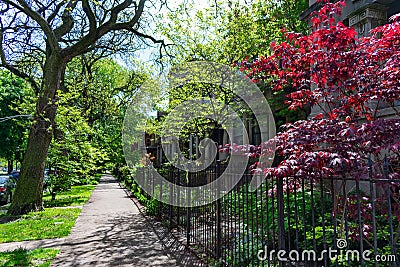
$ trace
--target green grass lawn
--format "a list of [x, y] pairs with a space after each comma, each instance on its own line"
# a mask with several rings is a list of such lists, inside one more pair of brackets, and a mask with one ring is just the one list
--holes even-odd
[[77, 208], [48, 208], [43, 211], [37, 212], [33, 212], [18, 218], [13, 218], [4, 214], [0, 216], [0, 221], [10, 221], [6, 223], [0, 223], [0, 243], [16, 241], [45, 239], [65, 237], [69, 234], [77, 218], [80, 213], [81, 209]]
[[77, 206], [84, 205], [89, 198], [93, 190], [96, 186], [94, 185], [84, 185], [82, 186], [72, 186], [71, 190], [61, 193], [59, 193], [54, 201], [51, 200], [51, 197], [49, 193], [44, 194], [43, 201], [44, 207], [54, 207]]
[[53, 249], [45, 249], [42, 248], [34, 250], [29, 250], [19, 249], [9, 252], [0, 252], [0, 266], [36, 266], [45, 267], [50, 266], [51, 262], [53, 261], [59, 250]]
[[68, 236], [81, 210], [80, 208], [68, 208], [68, 206], [80, 206], [86, 203], [95, 187], [94, 185], [86, 185], [84, 186], [73, 186], [69, 191], [61, 193], [56, 197], [55, 201], [51, 201], [51, 197], [48, 193], [44, 195], [43, 200], [44, 206], [46, 207], [44, 211], [36, 212], [32, 212], [26, 215], [19, 217], [15, 217], [9, 216], [5, 213], [0, 213], [0, 243], [9, 242], [29, 240], [35, 240], [55, 238], [59, 238]]

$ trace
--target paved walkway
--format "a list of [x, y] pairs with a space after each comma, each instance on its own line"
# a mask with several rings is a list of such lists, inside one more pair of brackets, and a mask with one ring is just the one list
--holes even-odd
[[169, 258], [165, 253], [159, 240], [131, 200], [117, 182], [112, 176], [107, 175], [102, 177], [101, 181], [94, 191], [88, 202], [84, 207], [70, 235], [65, 239], [60, 252], [51, 266], [178, 266], [175, 261]]
[[40, 247], [62, 248], [60, 252], [51, 266], [139, 266], [179, 266], [175, 261], [166, 255], [158, 238], [137, 207], [127, 195], [114, 178], [109, 175], [105, 175], [93, 192], [88, 202], [83, 208], [71, 233], [68, 238], [7, 243], [0, 244], [0, 251], [11, 250], [18, 248], [34, 249]]

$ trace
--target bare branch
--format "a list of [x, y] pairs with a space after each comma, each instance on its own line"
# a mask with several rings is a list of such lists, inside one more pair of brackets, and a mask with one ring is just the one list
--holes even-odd
[[9, 0], [3, 0], [4, 2], [13, 6], [19, 10], [23, 12], [29, 16], [40, 25], [40, 26], [47, 38], [48, 43], [51, 48], [51, 49], [58, 50], [59, 48], [57, 40], [55, 35], [47, 21], [37, 12], [31, 9], [27, 3], [25, 1], [21, 0], [17, 0], [20, 5], [18, 5], [15, 3]]
[[40, 8], [36, 11], [40, 14], [44, 14], [42, 15], [44, 16], [46, 10], [53, 4], [54, 4], [55, 1], [51, 1], [46, 4], [48, 5], [44, 5], [41, 1], [36, 1], [34, 2], [40, 6]]
[[133, 27], [138, 21], [143, 11], [146, 0], [140, 0], [138, 5], [136, 9], [136, 13], [130, 21], [122, 23], [117, 23], [119, 13], [130, 6], [132, 4], [132, 0], [127, 0], [111, 9], [110, 19], [102, 25], [97, 28], [96, 31], [91, 31], [87, 34], [79, 41], [73, 45], [62, 50], [62, 56], [68, 59], [81, 54], [87, 51], [87, 49], [103, 36], [110, 32], [110, 31], [122, 29], [133, 29]]
[[94, 33], [96, 30], [96, 18], [90, 6], [89, 1], [90, 0], [82, 0], [82, 3], [83, 9], [88, 18], [89, 22], [89, 33]]
[[55, 9], [50, 15], [47, 19], [47, 22], [50, 23], [52, 22], [50, 21], [54, 21], [53, 20], [57, 15], [61, 8], [65, 3], [66, 2], [61, 1], [63, 2], [61, 2], [57, 5]]
[[70, 0], [68, 4], [64, 10], [62, 17], [62, 21], [63, 21], [62, 25], [58, 27], [58, 28], [54, 30], [54, 33], [56, 37], [57, 41], [59, 41], [63, 35], [68, 34], [66, 33], [70, 32], [73, 27], [74, 23], [74, 19], [71, 14], [73, 9], [76, 7], [78, 1]]
[[[111, 11], [111, 15], [109, 21], [105, 24], [109, 24], [108, 26], [112, 25], [112, 24], [116, 23], [118, 16], [119, 13], [123, 10], [127, 8], [132, 4], [132, 0], [125, 0], [125, 1], [118, 5], [114, 7]], [[145, 0], [141, 0], [142, 1], [144, 5]]]
[[0, 56], [1, 62], [0, 66], [5, 68], [7, 69], [14, 74], [28, 81], [32, 86], [36, 95], [40, 90], [40, 88], [36, 82], [34, 78], [23, 72], [11, 65], [7, 62], [3, 47], [3, 33], [4, 32], [0, 31]]

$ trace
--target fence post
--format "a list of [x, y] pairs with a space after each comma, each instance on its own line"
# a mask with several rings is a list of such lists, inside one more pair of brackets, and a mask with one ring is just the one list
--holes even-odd
[[[360, 248], [360, 252], [363, 253], [364, 252], [363, 229], [364, 224], [363, 221], [361, 213], [361, 198], [360, 181], [357, 177], [356, 179], [356, 183], [357, 199], [357, 208], [358, 218], [359, 236], [360, 240], [359, 242]], [[354, 168], [357, 173], [358, 170], [358, 162], [356, 158], [354, 161]], [[365, 258], [361, 257], [361, 266], [364, 266], [364, 259]]]
[[[187, 247], [191, 246], [190, 245], [190, 231], [191, 223], [190, 225], [191, 215], [191, 208], [188, 204], [187, 206], [186, 215], [186, 233]], [[186, 192], [186, 196], [188, 203], [189, 205], [191, 201], [190, 191], [188, 187], [190, 186], [190, 182], [192, 179], [192, 173], [189, 173], [189, 179], [186, 180], [186, 188], [187, 186]]]
[[[372, 224], [374, 240], [373, 246], [374, 248], [374, 255], [378, 255], [377, 242], [377, 234], [376, 215], [375, 201], [376, 197], [376, 188], [375, 183], [372, 172], [373, 164], [372, 165], [371, 155], [369, 155], [368, 160], [368, 171], [370, 187], [371, 202], [372, 212]], [[375, 261], [375, 267], [379, 267], [379, 262]]]
[[[388, 213], [389, 229], [390, 233], [389, 234], [389, 239], [392, 255], [396, 255], [395, 244], [394, 237], [393, 235], [394, 231], [392, 217], [392, 198], [390, 187], [389, 166], [387, 155], [385, 155], [384, 160], [384, 173], [386, 181], [385, 192], [387, 196], [388, 200]], [[396, 256], [395, 262], [391, 262], [393, 267], [398, 266], [397, 264], [398, 262], [397, 257], [399, 256]]]
[[181, 194], [180, 190], [181, 180], [180, 163], [179, 159], [178, 157], [178, 162], [177, 175], [175, 180], [174, 180], [177, 187], [176, 188], [176, 198], [174, 203], [176, 203], [176, 209], [177, 213], [176, 218], [176, 222], [179, 227], [180, 223], [180, 211], [181, 213], [180, 206], [180, 198]]
[[[163, 191], [162, 193], [163, 187], [163, 180], [165, 179], [162, 179], [160, 184], [159, 187], [160, 193], [159, 191], [160, 195], [159, 194], [160, 198], [160, 201], [158, 203], [158, 213], [157, 215], [159, 220], [163, 219], [162, 218], [162, 209], [163, 201], [162, 203], [163, 197]], [[162, 164], [160, 164], [160, 169], [162, 169]]]
[[170, 179], [170, 183], [169, 188], [170, 192], [169, 192], [170, 194], [169, 199], [170, 197], [169, 212], [169, 228], [172, 229], [173, 225], [173, 191], [173, 187], [171, 183], [174, 183], [174, 170], [172, 164], [169, 169], [169, 175], [168, 175]]
[[216, 208], [217, 215], [216, 213], [217, 235], [216, 253], [216, 257], [219, 259], [221, 257], [222, 237], [221, 217], [221, 208], [220, 191], [221, 187], [219, 183], [221, 179], [218, 179], [220, 175], [221, 170], [220, 167], [220, 160], [217, 160], [216, 165], [216, 178], [218, 182], [217, 185], [216, 191], [217, 195]]
[[[278, 242], [279, 250], [284, 250], [286, 249], [285, 244], [285, 237], [284, 216], [284, 203], [283, 182], [283, 178], [277, 178], [277, 196], [278, 216]], [[280, 262], [280, 266], [284, 266], [284, 262]]]

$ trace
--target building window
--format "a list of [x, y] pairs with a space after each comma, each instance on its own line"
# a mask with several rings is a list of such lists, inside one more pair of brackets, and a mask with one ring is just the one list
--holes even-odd
[[256, 125], [252, 127], [252, 144], [255, 145], [259, 145], [261, 142], [261, 134], [260, 129], [258, 125]]

